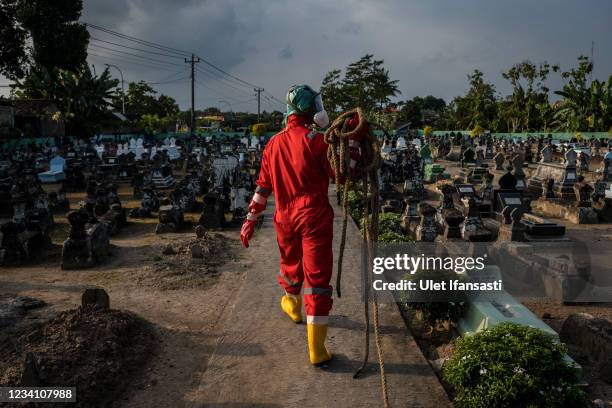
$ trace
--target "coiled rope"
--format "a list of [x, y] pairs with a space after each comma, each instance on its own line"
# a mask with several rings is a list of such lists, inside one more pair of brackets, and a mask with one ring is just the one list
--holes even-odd
[[[354, 170], [350, 171], [350, 156], [349, 141], [351, 137], [363, 131], [369, 125], [360, 107], [343, 113], [335, 119], [325, 133], [325, 141], [328, 145], [328, 159], [335, 173], [336, 192], [339, 193], [340, 181], [344, 179], [342, 195], [343, 220], [341, 241], [337, 272], [336, 287], [338, 297], [341, 298], [341, 278], [347, 226], [349, 214], [348, 205], [349, 190], [354, 181], [361, 179], [362, 183], [364, 213], [363, 214], [364, 231], [363, 238], [367, 249], [368, 265], [372, 265], [373, 251], [373, 244], [378, 240], [379, 196], [378, 171], [382, 162], [380, 144], [370, 130], [360, 142], [361, 157]], [[379, 311], [376, 292], [372, 291], [372, 298], [375, 341], [377, 349], [380, 371], [381, 384], [384, 407], [389, 407], [388, 391], [380, 333]], [[365, 368], [369, 358], [369, 348], [370, 318], [369, 314], [370, 294], [371, 287], [369, 269], [364, 272], [364, 286], [365, 346], [363, 361], [361, 367], [354, 373], [353, 378], [358, 378]], [[359, 120], [358, 124], [353, 130], [349, 130], [348, 121], [356, 116]], [[372, 209], [371, 220], [369, 213]], [[368, 203], [368, 193], [370, 197]]]

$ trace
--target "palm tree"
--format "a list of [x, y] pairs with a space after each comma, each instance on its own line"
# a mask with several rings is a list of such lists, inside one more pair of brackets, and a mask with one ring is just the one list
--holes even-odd
[[58, 107], [60, 115], [53, 118], [57, 120], [61, 119], [65, 120], [68, 128], [78, 136], [89, 137], [93, 135], [99, 122], [111, 106], [111, 100], [119, 81], [111, 77], [108, 67], [99, 76], [93, 75], [90, 68], [86, 66], [75, 72], [66, 70], [54, 70], [50, 72], [44, 68], [32, 72], [23, 82], [18, 85], [17, 97], [25, 99], [42, 99], [52, 102]]

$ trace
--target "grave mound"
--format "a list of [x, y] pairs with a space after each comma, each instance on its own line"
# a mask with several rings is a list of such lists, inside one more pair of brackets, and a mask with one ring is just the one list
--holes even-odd
[[103, 406], [117, 398], [125, 389], [130, 377], [138, 375], [139, 371], [151, 354], [153, 346], [153, 332], [148, 322], [129, 312], [95, 307], [80, 308], [64, 311], [46, 322], [24, 327], [18, 331], [0, 337], [0, 386], [25, 384], [46, 387], [72, 386], [77, 388], [77, 407]]

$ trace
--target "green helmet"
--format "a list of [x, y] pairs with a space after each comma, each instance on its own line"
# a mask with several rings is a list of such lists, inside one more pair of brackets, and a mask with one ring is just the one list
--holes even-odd
[[286, 98], [287, 106], [287, 116], [294, 114], [305, 116], [312, 116], [317, 112], [316, 99], [319, 94], [307, 85], [294, 85], [288, 90]]
[[286, 98], [287, 108], [285, 119], [291, 115], [294, 114], [307, 117], [315, 123], [318, 127], [324, 128], [328, 126], [329, 122], [328, 116], [324, 108], [320, 93], [316, 92], [309, 85], [294, 85], [288, 90]]

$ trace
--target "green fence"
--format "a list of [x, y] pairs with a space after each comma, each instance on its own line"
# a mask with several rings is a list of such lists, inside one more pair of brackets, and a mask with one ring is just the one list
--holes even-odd
[[[11, 148], [28, 145], [33, 143], [39, 146], [45, 145], [49, 145], [53, 146], [55, 143], [54, 138], [44, 137], [39, 137], [35, 138], [18, 138], [10, 139], [0, 142], [4, 148]], [[244, 132], [204, 132], [200, 133], [196, 133], [195, 136], [203, 138], [212, 137], [216, 139], [237, 138], [241, 138], [244, 136]], [[174, 137], [178, 140], [185, 139], [189, 134], [184, 132], [180, 132], [178, 133], [162, 133], [154, 134], [153, 136], [157, 141], [161, 141], [167, 138]], [[120, 134], [116, 138], [121, 141], [126, 142], [131, 139], [144, 138], [144, 134]], [[115, 141], [115, 135], [101, 135], [93, 138], [94, 140], [109, 141]], [[276, 132], [266, 132], [264, 135], [268, 137], [272, 136]], [[75, 140], [75, 136], [69, 136], [68, 139]]]
[[[576, 137], [576, 132], [527, 132], [523, 133], [489, 133], [496, 137], [526, 139], [531, 136], [536, 137], [542, 136], [547, 137], [551, 135], [553, 140], [570, 140]], [[603, 139], [612, 138], [611, 134], [607, 132], [580, 132], [584, 140], [594, 138], [600, 139], [605, 138]], [[470, 130], [464, 130], [462, 131], [433, 131], [434, 136], [443, 136], [452, 133], [470, 134]], [[422, 130], [418, 133], [423, 134]]]

